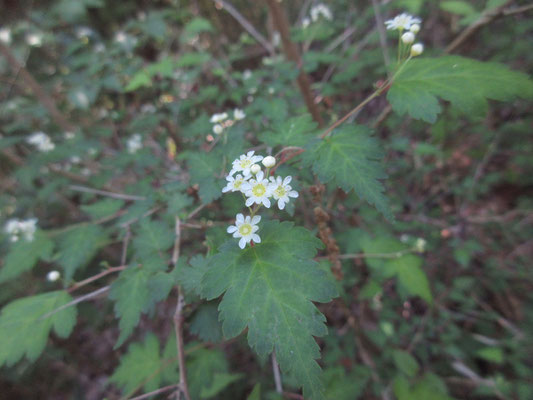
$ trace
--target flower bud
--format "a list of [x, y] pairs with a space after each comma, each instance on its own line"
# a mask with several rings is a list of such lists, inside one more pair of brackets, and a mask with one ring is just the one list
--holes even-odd
[[261, 167], [257, 164], [253, 164], [250, 168], [251, 173], [255, 175], [256, 174], [260, 171], [261, 171]]
[[402, 42], [405, 44], [410, 44], [414, 42], [415, 38], [415, 37], [414, 33], [410, 32], [405, 32], [401, 37]]
[[272, 156], [266, 156], [262, 161], [263, 165], [268, 168], [269, 168], [273, 167], [276, 163], [276, 159]]
[[425, 249], [427, 243], [425, 239], [421, 238], [417, 238], [417, 239], [414, 246], [415, 251], [417, 251], [418, 253], [422, 253], [426, 250]]
[[409, 31], [415, 34], [417, 34], [420, 30], [420, 25], [416, 24], [414, 24], [410, 27]]
[[46, 278], [49, 282], [53, 282], [57, 281], [60, 277], [60, 272], [54, 270], [52, 271], [51, 271], [47, 274]]
[[216, 135], [220, 135], [223, 131], [223, 126], [219, 124], [217, 124], [213, 126], [213, 131]]
[[422, 53], [424, 49], [423, 45], [421, 43], [417, 43], [411, 46], [411, 56], [413, 56], [414, 57], [419, 55], [422, 54]]

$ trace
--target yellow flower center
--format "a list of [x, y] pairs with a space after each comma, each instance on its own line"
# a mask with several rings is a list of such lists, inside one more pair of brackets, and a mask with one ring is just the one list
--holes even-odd
[[234, 183], [234, 187], [235, 189], [239, 189], [241, 186], [243, 182], [243, 180], [241, 179], [237, 180], [235, 180]]
[[255, 197], [262, 197], [265, 193], [266, 191], [266, 187], [262, 184], [257, 184], [252, 188], [252, 192]]
[[281, 197], [285, 196], [286, 192], [285, 188], [284, 187], [280, 185], [275, 189], [275, 193], [278, 197], [282, 198]]
[[242, 169], [249, 167], [251, 164], [252, 163], [251, 160], [247, 159], [240, 161], [240, 165]]
[[239, 228], [239, 233], [243, 236], [245, 236], [249, 235], [252, 231], [252, 227], [251, 225], [246, 223], [246, 224], [241, 225]]

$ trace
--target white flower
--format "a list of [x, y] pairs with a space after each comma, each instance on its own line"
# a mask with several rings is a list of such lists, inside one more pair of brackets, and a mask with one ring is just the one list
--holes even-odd
[[11, 30], [8, 28], [4, 28], [0, 29], [0, 41], [4, 43], [9, 44], [11, 41]]
[[87, 38], [87, 37], [92, 36], [93, 32], [90, 28], [86, 27], [78, 27], [76, 30], [76, 36], [78, 39]]
[[404, 29], [409, 30], [412, 25], [421, 23], [421, 20], [410, 15], [406, 13], [402, 13], [394, 18], [395, 19], [385, 21], [385, 24], [388, 30], [402, 30]]
[[42, 45], [43, 36], [41, 34], [35, 33], [30, 34], [26, 35], [26, 41], [28, 45], [38, 47]]
[[416, 242], [415, 240], [414, 248], [418, 253], [422, 253], [426, 250], [425, 249], [427, 243], [425, 239], [421, 238], [417, 238]]
[[307, 17], [306, 17], [302, 19], [302, 28], [306, 28], [311, 24], [311, 20]]
[[409, 44], [413, 43], [415, 39], [415, 34], [409, 31], [407, 32], [405, 32], [401, 37], [402, 42], [405, 44]]
[[54, 270], [52, 271], [51, 271], [47, 274], [46, 279], [50, 282], [54, 282], [61, 278], [60, 277], [61, 275], [59, 271]]
[[121, 44], [126, 42], [128, 38], [125, 32], [120, 31], [116, 33], [114, 40], [119, 43], [121, 43]]
[[68, 131], [66, 132], [64, 132], [64, 138], [68, 140], [74, 139], [75, 137], [75, 133]]
[[417, 43], [411, 46], [411, 56], [413, 56], [414, 57], [419, 55], [422, 54], [422, 53], [424, 49], [423, 45], [421, 43]]
[[243, 72], [242, 77], [243, 80], [247, 80], [252, 77], [252, 72], [248, 69], [247, 69]]
[[310, 13], [312, 21], [314, 22], [318, 20], [320, 16], [322, 16], [327, 20], [332, 20], [332, 14], [330, 8], [323, 4], [319, 4], [311, 8]]
[[270, 94], [274, 94], [275, 93], [275, 89], [273, 87], [269, 87], [268, 89], [268, 93]]
[[70, 162], [73, 164], [79, 164], [81, 162], [81, 158], [78, 156], [75, 155], [70, 157]]
[[237, 109], [234, 110], [234, 119], [237, 120], [241, 120], [245, 118], [246, 116], [243, 110], [237, 108]]
[[27, 143], [34, 145], [39, 151], [44, 152], [52, 151], [55, 147], [54, 143], [51, 141], [50, 137], [43, 132], [36, 132], [26, 139]]
[[259, 172], [261, 171], [261, 167], [257, 164], [255, 164], [250, 167], [250, 169], [251, 173], [255, 175]]
[[82, 168], [82, 170], [80, 171], [83, 176], [90, 176], [91, 174], [91, 170], [88, 168]]
[[219, 123], [227, 119], [228, 118], [228, 114], [224, 112], [224, 113], [213, 114], [210, 119], [210, 122], [213, 123]]
[[255, 164], [263, 159], [263, 157], [254, 155], [255, 151], [249, 151], [246, 155], [242, 155], [237, 159], [233, 161], [232, 165], [232, 169], [228, 175], [232, 175], [236, 172], [242, 172], [243, 176], [249, 176], [251, 173], [250, 169], [253, 164]]
[[223, 129], [224, 129], [222, 125], [218, 124], [216, 124], [215, 126], [214, 124], [212, 131], [213, 129], [213, 131], [216, 135], [220, 135], [223, 131]]
[[16, 219], [12, 219], [7, 222], [4, 228], [5, 232], [10, 236], [10, 242], [17, 242], [22, 234], [27, 242], [33, 241], [36, 228], [37, 218], [33, 218], [23, 221]]
[[414, 24], [410, 27], [409, 31], [415, 34], [417, 34], [420, 30], [420, 25], [416, 24]]
[[276, 163], [276, 159], [272, 156], [268, 156], [264, 158], [262, 162], [265, 167], [269, 168], [273, 167]]
[[96, 53], [103, 53], [105, 50], [105, 45], [101, 43], [99, 43], [95, 45], [94, 49]]
[[268, 180], [264, 178], [264, 174], [261, 170], [255, 177], [251, 179], [247, 182], [243, 183], [242, 190], [246, 197], [248, 197], [245, 203], [246, 206], [249, 207], [253, 204], [262, 204], [266, 207], [269, 208], [271, 204], [269, 199], [272, 195], [273, 188], [269, 184]]
[[222, 192], [225, 193], [229, 191], [234, 192], [241, 191], [242, 185], [247, 180], [242, 175], [238, 174], [234, 177], [230, 175], [229, 175], [225, 178], [228, 182], [226, 186], [222, 189]]
[[240, 213], [236, 215], [236, 224], [228, 227], [227, 232], [233, 235], [234, 238], [240, 238], [239, 243], [239, 247], [243, 250], [247, 243], [249, 243], [253, 240], [255, 244], [261, 242], [260, 236], [256, 233], [259, 228], [257, 225], [262, 218], [259, 216], [254, 216], [252, 219], [249, 215], [245, 217]]
[[141, 106], [141, 112], [144, 113], [155, 113], [156, 111], [156, 107], [152, 104], [148, 103]]
[[289, 197], [296, 198], [299, 196], [297, 191], [296, 193], [289, 184], [293, 178], [291, 176], [287, 176], [284, 180], [279, 176], [275, 178], [271, 177], [270, 189], [272, 190], [272, 195], [274, 199], [278, 201], [278, 206], [281, 211], [285, 208], [285, 204], [289, 202]]
[[88, 150], [88, 154], [92, 156], [96, 155], [98, 151], [96, 148], [92, 147], [91, 146]]
[[127, 144], [127, 149], [130, 154], [134, 154], [135, 153], [140, 149], [142, 148], [142, 139], [140, 134], [133, 134], [128, 140], [126, 144]]

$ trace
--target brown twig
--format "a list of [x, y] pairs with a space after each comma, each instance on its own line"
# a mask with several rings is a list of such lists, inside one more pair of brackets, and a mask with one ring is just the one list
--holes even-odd
[[130, 195], [119, 193], [112, 192], [101, 190], [91, 188], [77, 185], [70, 185], [69, 188], [74, 191], [89, 193], [96, 194], [116, 199], [127, 200], [138, 201], [142, 201], [147, 199], [142, 196]]
[[176, 388], [180, 389], [179, 388], [180, 384], [176, 384], [172, 385], [166, 386], [151, 392], [138, 396], [128, 399], [131, 400], [141, 400], [149, 398], [158, 394], [167, 392]]
[[127, 268], [126, 264], [121, 266], [113, 267], [107, 269], [97, 274], [86, 279], [76, 283], [68, 289], [66, 290], [70, 293], [71, 293], [78, 289], [82, 287], [103, 277], [115, 272], [121, 271]]
[[[185, 304], [184, 300], [184, 296], [180, 285], [177, 285], [177, 304], [173, 319], [174, 319], [176, 341], [180, 380], [177, 395], [179, 399], [182, 392], [186, 400], [191, 400], [189, 392], [186, 374], [183, 333], [183, 323], [184, 319], [182, 312]], [[175, 268], [177, 268], [180, 252], [181, 226], [179, 217], [176, 216], [175, 221], [175, 239], [172, 257], [172, 262]]]
[[275, 351], [273, 351], [271, 356], [272, 360], [272, 366], [275, 384], [276, 390], [277, 393], [282, 394], [283, 392], [281, 377], [279, 366], [277, 361]]
[[308, 110], [312, 116], [314, 120], [318, 123], [320, 127], [324, 127], [324, 122], [317, 106], [314, 101], [314, 97], [311, 88], [310, 77], [303, 71], [302, 64], [302, 58], [296, 46], [292, 41], [290, 37], [290, 27], [286, 16], [280, 3], [276, 0], [267, 0], [267, 1], [274, 24], [280, 35], [286, 57], [290, 61], [295, 63], [300, 71], [297, 80], [298, 85], [303, 98]]

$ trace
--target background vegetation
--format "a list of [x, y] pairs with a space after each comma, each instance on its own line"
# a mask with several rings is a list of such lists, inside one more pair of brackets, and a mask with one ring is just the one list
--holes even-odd
[[[441, 103], [426, 98], [414, 105], [399, 94], [400, 84], [353, 115], [330, 141], [354, 156], [334, 164], [319, 163], [331, 149], [312, 144], [327, 127], [354, 108], [384, 82], [396, 59], [397, 35], [384, 31], [382, 21], [405, 11], [423, 18], [419, 39], [426, 45], [421, 59], [451, 54], [504, 64], [512, 70], [530, 73], [533, 67], [533, 9], [526, 1], [473, 0], [324, 1], [333, 16], [312, 17], [313, 0], [281, 1], [301, 58], [300, 66], [287, 60], [278, 32], [279, 23], [266, 2], [238, 0], [218, 1], [3, 0], [0, 18], [0, 185], [0, 216], [4, 226], [12, 218], [39, 220], [32, 241], [2, 233], [0, 278], [0, 399], [126, 399], [166, 387], [158, 398], [167, 398], [179, 380], [174, 314], [185, 344], [185, 362], [191, 398], [248, 399], [302, 398], [297, 367], [282, 370], [283, 395], [276, 390], [271, 361], [248, 348], [247, 332], [225, 339], [219, 319], [217, 286], [224, 276], [202, 276], [228, 237], [226, 230], [243, 207], [239, 195], [220, 196], [230, 161], [251, 148], [264, 155], [292, 146], [277, 158], [291, 158], [277, 170], [291, 176], [300, 195], [282, 211], [265, 211], [265, 232], [283, 239], [278, 252], [300, 251], [297, 257], [318, 261], [316, 273], [325, 272], [306, 299], [326, 301], [316, 305], [327, 320], [328, 334], [317, 339], [326, 399], [533, 399], [532, 330], [533, 178], [531, 101], [514, 98], [531, 96], [530, 82], [493, 64], [471, 64], [472, 76], [448, 82]], [[217, 136], [213, 131], [212, 114], [242, 109], [247, 115]], [[311, 115], [297, 82], [299, 67], [308, 74], [312, 98], [319, 115]], [[47, 134], [54, 148], [44, 151], [27, 139], [37, 131]], [[278, 226], [310, 243], [326, 245], [315, 255], [314, 245], [302, 250]], [[333, 284], [339, 296], [330, 301], [323, 288]], [[292, 221], [308, 233], [276, 223], [276, 219]], [[422, 72], [414, 68], [404, 73], [404, 82]], [[368, 189], [366, 170], [378, 188]], [[483, 103], [485, 98], [510, 101]], [[59, 280], [49, 273], [56, 270], [62, 274]]]

